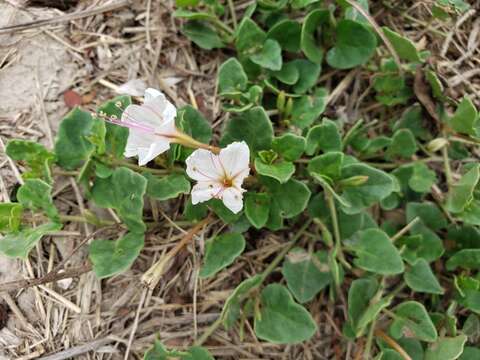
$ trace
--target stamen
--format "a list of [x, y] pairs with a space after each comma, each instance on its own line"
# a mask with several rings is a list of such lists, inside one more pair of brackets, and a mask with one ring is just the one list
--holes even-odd
[[155, 129], [151, 127], [145, 126], [129, 120], [120, 120], [114, 117], [110, 116], [110, 117], [103, 114], [99, 114], [100, 118], [101, 118], [105, 121], [119, 126], [131, 129], [142, 131], [149, 133], [155, 133]]

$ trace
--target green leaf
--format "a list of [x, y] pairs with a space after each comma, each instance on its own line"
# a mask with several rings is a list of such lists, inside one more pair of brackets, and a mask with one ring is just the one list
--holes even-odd
[[295, 303], [291, 295], [286, 288], [278, 284], [270, 284], [262, 290], [261, 297], [261, 302], [260, 315], [255, 318], [254, 329], [258, 338], [274, 343], [281, 344], [292, 344], [301, 342], [307, 340], [312, 337], [317, 330], [316, 323], [306, 309], [300, 305]]
[[317, 2], [322, 1], [320, 0], [292, 0], [292, 8], [296, 9], [300, 9]]
[[464, 97], [458, 106], [456, 111], [453, 116], [449, 122], [450, 126], [456, 131], [460, 133], [474, 136], [477, 135], [477, 131], [476, 131], [478, 119], [478, 113], [476, 108], [472, 101], [468, 97]]
[[28, 228], [12, 233], [6, 235], [0, 239], [0, 252], [6, 256], [16, 258], [26, 259], [29, 253], [35, 246], [42, 237], [50, 232], [59, 231], [62, 227], [62, 225], [57, 223], [47, 223], [34, 228]]
[[365, 64], [374, 53], [377, 45], [377, 41], [375, 35], [365, 26], [360, 23], [350, 20], [340, 20], [337, 26], [336, 33], [337, 38], [334, 47], [327, 52], [327, 63], [334, 68], [343, 69], [348, 69]]
[[406, 219], [408, 224], [417, 217], [419, 217], [422, 223], [426, 226], [434, 231], [437, 231], [446, 227], [447, 226], [447, 222], [443, 214], [436, 204], [431, 202], [426, 201], [421, 203], [413, 202], [408, 203], [406, 207]]
[[326, 9], [316, 9], [309, 13], [305, 18], [302, 26], [301, 35], [301, 40], [300, 45], [303, 52], [307, 58], [311, 61], [315, 63], [321, 63], [323, 56], [323, 49], [317, 45], [319, 43], [315, 37], [317, 28], [321, 25], [329, 21], [330, 15], [330, 11]]
[[[189, 135], [194, 138], [194, 139], [204, 143], [209, 143], [212, 137], [212, 129], [211, 125], [207, 119], [197, 110], [190, 105], [186, 105], [178, 110], [177, 120], [177, 124], [183, 132]], [[194, 151], [187, 148], [181, 148], [182, 154], [181, 158], [184, 159]]]
[[282, 63], [282, 67], [279, 71], [275, 71], [271, 74], [277, 79], [282, 82], [286, 84], [291, 85], [295, 84], [299, 80], [300, 74], [300, 72], [297, 67], [295, 63], [296, 62], [291, 61], [289, 62], [284, 62]]
[[219, 69], [218, 78], [218, 90], [220, 95], [227, 93], [232, 93], [245, 90], [247, 86], [248, 79], [246, 74], [240, 62], [235, 58], [230, 58], [221, 65]]
[[212, 199], [206, 203], [210, 205], [215, 214], [220, 217], [220, 218], [224, 223], [229, 224], [233, 223], [239, 220], [242, 214], [241, 212], [240, 212], [236, 214], [234, 213], [224, 205], [222, 201], [218, 199]]
[[302, 129], [310, 126], [325, 110], [327, 103], [328, 94], [325, 88], [319, 88], [311, 95], [305, 95], [299, 98], [294, 100], [293, 105], [291, 116], [292, 116], [292, 124]]
[[432, 91], [432, 93], [433, 97], [439, 100], [444, 100], [445, 96], [443, 95], [444, 89], [444, 87], [442, 83], [438, 77], [436, 73], [429, 69], [426, 69], [425, 73], [425, 77], [429, 84]]
[[418, 224], [411, 231], [415, 236], [408, 237], [399, 241], [399, 245], [404, 242], [407, 246], [407, 249], [414, 255], [413, 258], [406, 258], [410, 263], [414, 262], [416, 258], [424, 258], [427, 262], [431, 262], [437, 259], [442, 255], [444, 251], [442, 239], [439, 238], [437, 234], [422, 224]]
[[344, 154], [340, 152], [331, 152], [314, 157], [310, 160], [307, 167], [309, 172], [317, 174], [327, 178], [333, 181], [335, 181], [339, 179], [341, 175], [341, 170], [344, 158]]
[[461, 355], [458, 359], [459, 360], [475, 360], [480, 359], [480, 349], [466, 346], [463, 351]]
[[259, 273], [253, 276], [242, 281], [235, 289], [225, 302], [222, 312], [221, 318], [226, 329], [230, 329], [235, 323], [240, 316], [241, 305], [243, 301], [252, 289], [258, 287], [262, 282], [262, 277]]
[[175, 11], [174, 10], [173, 15], [174, 17], [187, 19], [190, 20], [211, 20], [215, 18], [212, 14], [205, 12], [199, 12], [182, 9], [179, 9]]
[[244, 18], [240, 24], [237, 30], [237, 34], [235, 44], [237, 51], [241, 54], [250, 55], [255, 53], [261, 49], [266, 39], [266, 34], [254, 21], [249, 18]]
[[49, 218], [55, 222], [59, 222], [59, 216], [58, 211], [53, 203], [52, 194], [51, 196], [52, 187], [45, 182], [39, 179], [29, 179], [18, 189], [17, 198], [20, 204], [27, 208], [34, 210], [43, 210]]
[[297, 68], [299, 72], [299, 76], [298, 80], [293, 87], [293, 92], [296, 94], [304, 94], [313, 87], [316, 83], [319, 77], [321, 70], [321, 65], [309, 61], [304, 59], [296, 59], [291, 61]]
[[278, 22], [270, 28], [267, 34], [267, 38], [276, 40], [280, 45], [283, 50], [291, 52], [298, 52], [300, 49], [300, 42], [301, 26], [299, 22], [289, 19], [285, 19]]
[[130, 267], [138, 256], [144, 245], [144, 235], [137, 233], [129, 233], [115, 241], [109, 240], [94, 240], [89, 246], [89, 257], [93, 265], [93, 270], [97, 278], [101, 279], [115, 275], [125, 271]]
[[326, 152], [333, 151], [342, 151], [342, 142], [340, 134], [338, 129], [334, 122], [325, 118], [322, 123], [322, 124], [311, 127], [308, 132], [306, 140], [306, 149], [305, 151], [307, 155], [313, 155], [319, 150]]
[[55, 152], [59, 166], [68, 170], [74, 170], [82, 166], [90, 157], [95, 150], [95, 146], [91, 140], [95, 130], [100, 126], [99, 123], [105, 126], [102, 120], [94, 120], [90, 114], [75, 107], [63, 120], [60, 125], [55, 146]]
[[398, 180], [401, 185], [401, 190], [409, 199], [409, 194], [412, 190], [418, 193], [422, 193], [429, 192], [436, 180], [436, 176], [435, 172], [429, 169], [427, 165], [422, 162], [416, 162], [414, 163], [401, 166], [394, 170], [392, 173]]
[[0, 232], [4, 233], [18, 231], [20, 226], [23, 212], [23, 208], [21, 204], [17, 203], [0, 203]]
[[182, 28], [182, 32], [194, 43], [198, 46], [203, 49], [210, 50], [216, 48], [221, 48], [225, 46], [223, 42], [215, 30], [210, 26], [204, 22], [202, 22], [195, 20], [190, 20], [184, 24]]
[[255, 160], [255, 168], [258, 174], [276, 179], [281, 183], [287, 182], [295, 172], [295, 167], [292, 162], [288, 162], [283, 160], [277, 161], [271, 164], [264, 163], [258, 156]]
[[437, 331], [432, 321], [425, 308], [421, 303], [414, 301], [406, 301], [397, 306], [394, 310], [395, 318], [394, 322], [392, 324], [393, 331], [399, 334], [408, 334], [408, 336], [417, 338], [419, 340], [429, 342], [433, 342], [437, 340]]
[[380, 201], [388, 196], [394, 191], [395, 185], [391, 176], [380, 170], [361, 163], [356, 163], [347, 165], [342, 168], [342, 178], [344, 179], [356, 176], [365, 176], [369, 179], [364, 183], [358, 186], [346, 187], [343, 192], [342, 196], [350, 206], [344, 208], [344, 211], [350, 214], [356, 213], [361, 211]]
[[395, 32], [387, 27], [383, 27], [382, 29], [385, 35], [388, 39], [392, 45], [399, 57], [404, 60], [411, 62], [421, 62], [421, 58], [413, 42], [407, 38]]
[[282, 273], [286, 280], [288, 288], [298, 302], [303, 303], [310, 301], [324, 288], [331, 283], [332, 279], [328, 264], [328, 255], [326, 251], [310, 254], [301, 248], [293, 248], [287, 255], [282, 267]]
[[464, 346], [467, 340], [467, 336], [463, 335], [461, 335], [454, 337], [444, 337], [440, 338], [434, 343], [430, 345], [426, 351], [424, 360], [453, 360], [458, 358], [462, 354]]
[[272, 124], [265, 110], [261, 107], [254, 107], [234, 117], [228, 122], [221, 142], [221, 146], [225, 146], [235, 141], [246, 141], [251, 151], [254, 152], [261, 150], [270, 149], [273, 138], [273, 129]]
[[279, 137], [275, 137], [272, 143], [272, 149], [277, 153], [281, 155], [285, 160], [290, 161], [294, 161], [299, 159], [303, 153], [305, 149], [306, 145], [306, 141], [304, 137], [296, 135], [292, 133], [285, 133]]
[[430, 267], [425, 259], [420, 258], [405, 272], [404, 277], [406, 283], [413, 291], [427, 293], [436, 294], [440, 295], [444, 293], [444, 289], [440, 285], [437, 279], [433, 273]]
[[143, 197], [146, 191], [147, 181], [143, 176], [125, 167], [116, 168], [111, 176], [105, 179], [97, 178], [92, 189], [92, 197], [98, 207], [108, 208], [112, 208], [116, 210], [119, 217], [126, 225], [130, 231], [138, 233], [143, 233], [146, 229], [145, 225], [142, 218], [143, 212]]
[[307, 206], [311, 193], [308, 187], [303, 183], [295, 179], [290, 179], [287, 183], [281, 184], [274, 180], [268, 181], [266, 177], [262, 179], [270, 191], [272, 196], [272, 198], [277, 205], [282, 217], [287, 218], [291, 218], [300, 214]]
[[[105, 122], [106, 131], [105, 138], [105, 151], [118, 159], [122, 159], [124, 155], [124, 151], [127, 143], [129, 132], [128, 128]], [[122, 113], [131, 103], [131, 96], [119, 96], [103, 104], [98, 108], [98, 112], [109, 117], [114, 117], [117, 119], [121, 119]]]
[[259, 193], [247, 192], [245, 195], [245, 214], [249, 221], [255, 228], [259, 229], [263, 227], [267, 223], [270, 210], [271, 198], [270, 194], [264, 193]]
[[204, 262], [199, 274], [200, 277], [204, 278], [212, 276], [229, 265], [244, 251], [245, 245], [245, 239], [240, 233], [228, 233], [217, 236], [214, 238], [207, 241], [206, 246]]
[[250, 56], [250, 60], [256, 64], [262, 67], [274, 71], [279, 71], [282, 67], [282, 63], [281, 48], [279, 44], [276, 40], [271, 39], [267, 39], [263, 45], [261, 50]]
[[459, 213], [463, 211], [473, 200], [473, 194], [474, 190], [478, 183], [480, 179], [480, 164], [475, 164], [469, 171], [465, 173], [459, 181], [451, 186], [450, 191], [448, 195], [447, 202], [446, 206], [448, 210], [454, 213]]
[[471, 269], [476, 270], [480, 269], [480, 249], [464, 249], [457, 252], [448, 260], [446, 264], [447, 270], [452, 271], [459, 267], [466, 269]]
[[393, 157], [397, 156], [403, 158], [410, 158], [416, 153], [418, 149], [416, 141], [411, 131], [407, 129], [400, 129], [395, 132], [393, 136], [392, 141], [389, 147], [388, 147], [386, 155], [389, 157]]
[[155, 340], [154, 345], [146, 352], [144, 356], [144, 360], [170, 360], [174, 359], [187, 360], [215, 360], [206, 349], [202, 347], [196, 346], [191, 347], [188, 351], [167, 350], [159, 340]]
[[[378, 282], [372, 278], [360, 278], [362, 279], [357, 279], [352, 282], [348, 291], [348, 324], [352, 329], [357, 337], [362, 334], [364, 330], [359, 324], [363, 317], [365, 320], [365, 315], [370, 305], [371, 300], [377, 292], [378, 288]], [[362, 323], [366, 322], [363, 319]]]
[[175, 198], [182, 194], [189, 194], [191, 187], [190, 183], [183, 174], [171, 174], [161, 178], [159, 178], [149, 173], [145, 173], [145, 176], [148, 181], [146, 191], [148, 195], [158, 200], [165, 200]]
[[398, 249], [393, 245], [387, 234], [380, 230], [372, 228], [359, 232], [356, 241], [349, 245], [349, 248], [354, 251], [357, 258], [354, 261], [355, 265], [365, 270], [384, 275], [393, 275], [401, 273], [404, 271], [404, 265]]
[[51, 173], [50, 166], [55, 157], [53, 153], [49, 151], [42, 145], [38, 143], [30, 141], [14, 139], [9, 141], [7, 144], [5, 152], [12, 160], [25, 162], [30, 169], [30, 171], [22, 173], [23, 179], [34, 178], [42, 178], [51, 183]]

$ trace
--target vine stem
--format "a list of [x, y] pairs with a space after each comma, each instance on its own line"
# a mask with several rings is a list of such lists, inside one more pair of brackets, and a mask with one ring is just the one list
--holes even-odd
[[334, 198], [332, 193], [329, 189], [325, 188], [325, 194], [330, 213], [332, 222], [334, 236], [335, 244], [335, 248], [339, 259], [347, 268], [351, 268], [350, 264], [346, 261], [341, 244], [341, 238], [336, 207]]
[[[448, 187], [450, 190], [450, 188], [453, 183], [452, 171], [451, 170], [450, 163], [448, 155], [448, 148], [447, 146], [443, 146], [441, 150], [444, 164], [445, 174], [447, 182]], [[444, 138], [445, 136], [446, 135], [444, 131]]]
[[393, 339], [380, 329], [376, 329], [375, 331], [375, 335], [383, 340], [395, 350], [396, 350], [401, 357], [405, 360], [412, 360], [412, 359], [400, 345]]
[[[260, 282], [254, 287], [250, 289], [249, 293], [259, 288], [271, 272], [273, 272], [278, 265], [286, 255], [293, 247], [301, 237], [306, 229], [310, 226], [313, 221], [312, 219], [309, 219], [299, 230], [294, 237], [282, 250], [262, 273]], [[195, 345], [202, 345], [216, 330], [222, 323], [223, 319], [221, 314], [214, 323], [212, 323], [202, 335], [195, 343]]]

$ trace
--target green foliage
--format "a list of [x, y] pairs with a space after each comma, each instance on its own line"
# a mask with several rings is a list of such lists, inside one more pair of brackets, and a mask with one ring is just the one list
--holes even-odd
[[325, 118], [322, 122], [322, 124], [311, 127], [308, 132], [306, 140], [306, 149], [305, 151], [307, 155], [313, 155], [319, 150], [326, 152], [331, 151], [342, 151], [342, 143], [340, 134], [338, 129], [334, 122]]
[[223, 234], [207, 241], [206, 244], [204, 263], [200, 271], [199, 275], [204, 278], [212, 276], [232, 263], [243, 251], [245, 247], [245, 239], [241, 234], [235, 233], [226, 233], [228, 234]]
[[327, 91], [322, 88], [318, 88], [314, 94], [301, 96], [300, 98], [294, 100], [291, 114], [292, 118], [292, 123], [296, 126], [302, 129], [306, 128], [313, 124], [316, 119], [322, 114], [326, 107], [327, 97]]
[[282, 160], [271, 163], [267, 163], [263, 162], [260, 158], [255, 158], [255, 168], [258, 174], [276, 179], [281, 183], [286, 183], [295, 172], [295, 167], [293, 163], [286, 161]]
[[30, 169], [29, 171], [23, 173], [22, 176], [24, 179], [35, 178], [41, 178], [50, 183], [52, 180], [50, 167], [53, 162], [55, 155], [49, 151], [42, 145], [35, 142], [22, 140], [10, 140], [7, 145], [5, 152], [12, 160], [24, 162]]
[[386, 27], [383, 27], [383, 32], [390, 42], [400, 58], [410, 62], [420, 62], [421, 58], [415, 46], [412, 41], [405, 37]]
[[147, 185], [146, 194], [158, 200], [163, 200], [172, 199], [177, 197], [181, 194], [189, 194], [191, 187], [190, 183], [183, 174], [173, 174], [160, 178], [148, 173], [144, 175], [148, 181]]
[[463, 211], [473, 200], [474, 191], [480, 179], [480, 165], [476, 164], [470, 170], [466, 172], [458, 182], [452, 186], [448, 195], [447, 203], [447, 207], [451, 212], [455, 213], [459, 213]]
[[195, 20], [192, 20], [185, 23], [182, 28], [182, 32], [199, 47], [205, 49], [210, 50], [216, 48], [220, 48], [224, 47], [224, 43], [220, 37], [217, 33], [209, 24]]
[[414, 335], [418, 339], [422, 341], [433, 342], [437, 340], [437, 331], [433, 323], [424, 306], [418, 302], [414, 301], [406, 301], [397, 306], [394, 310], [395, 317], [392, 326], [392, 331], [401, 336], [401, 334], [410, 333]]
[[410, 268], [405, 271], [404, 277], [406, 284], [413, 290], [417, 292], [421, 292], [442, 295], [444, 291], [431, 269], [428, 263], [425, 259], [421, 258], [416, 260], [416, 261]]
[[237, 93], [245, 90], [247, 85], [248, 80], [247, 76], [244, 71], [242, 66], [239, 61], [235, 58], [230, 58], [221, 65], [219, 69], [218, 82], [218, 87], [220, 95], [235, 93]]
[[0, 239], [0, 253], [6, 256], [16, 258], [26, 259], [30, 251], [34, 248], [41, 238], [51, 232], [57, 231], [61, 229], [63, 225], [56, 223], [47, 223], [33, 228], [25, 228], [15, 232], [9, 233]]
[[272, 145], [272, 149], [286, 160], [289, 161], [294, 161], [299, 159], [304, 152], [306, 145], [306, 141], [304, 137], [299, 136], [292, 133], [286, 133], [282, 135], [273, 139]]
[[22, 205], [17, 203], [0, 203], [0, 232], [5, 233], [11, 232], [18, 231], [20, 226], [23, 209]]
[[324, 50], [317, 45], [317, 41], [315, 35], [317, 27], [329, 21], [330, 15], [330, 10], [318, 9], [309, 13], [305, 18], [302, 26], [301, 33], [301, 38], [300, 43], [301, 49], [307, 58], [311, 61], [315, 63], [321, 63], [323, 56]]
[[472, 102], [468, 97], [464, 97], [458, 106], [455, 113], [449, 122], [450, 126], [456, 131], [463, 134], [474, 136], [476, 136], [478, 131], [478, 114], [477, 110]]
[[53, 188], [45, 182], [39, 179], [28, 179], [18, 190], [17, 195], [18, 202], [23, 205], [23, 207], [35, 210], [41, 210], [53, 221], [58, 222], [59, 216], [58, 211], [53, 202], [51, 193]]
[[141, 175], [125, 167], [121, 167], [116, 169], [110, 177], [104, 179], [100, 178], [96, 180], [92, 190], [92, 198], [98, 206], [105, 208], [111, 208], [116, 210], [119, 217], [126, 225], [130, 231], [137, 233], [143, 233], [146, 228], [142, 219], [143, 211], [143, 197], [146, 191], [147, 185], [147, 180]]
[[267, 223], [270, 211], [271, 197], [268, 193], [250, 193], [252, 192], [246, 194], [245, 199], [245, 214], [249, 221], [255, 228], [259, 229], [263, 227]]
[[262, 339], [275, 343], [289, 344], [298, 343], [307, 340], [313, 336], [317, 329], [316, 324], [307, 310], [300, 305], [295, 303], [289, 291], [284, 287], [278, 284], [270, 284], [263, 289], [261, 293], [261, 303], [260, 314], [255, 318], [254, 329], [257, 336]]
[[464, 346], [468, 338], [464, 335], [459, 335], [455, 337], [444, 337], [440, 338], [434, 343], [430, 345], [427, 349], [425, 353], [425, 360], [453, 360], [458, 358], [462, 354]]
[[112, 276], [127, 270], [138, 256], [144, 245], [144, 235], [137, 233], [129, 233], [115, 241], [109, 240], [94, 240], [89, 246], [89, 256], [93, 266], [93, 270], [98, 278], [104, 278]]

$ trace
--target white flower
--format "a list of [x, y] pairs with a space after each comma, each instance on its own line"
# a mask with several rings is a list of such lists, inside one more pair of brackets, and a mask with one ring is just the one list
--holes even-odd
[[217, 155], [208, 150], [200, 149], [194, 151], [186, 160], [187, 167], [186, 172], [193, 179], [198, 183], [192, 188], [192, 204], [195, 204], [207, 201], [212, 198], [221, 199], [226, 207], [230, 209], [233, 213], [237, 213], [243, 208], [243, 194], [246, 190], [241, 187], [244, 180], [249, 174], [250, 151], [246, 143], [242, 141], [229, 144], [226, 148], [220, 150], [219, 154]]
[[170, 145], [178, 134], [178, 132], [175, 126], [176, 108], [166, 98], [164, 94], [157, 90], [148, 87], [144, 93], [145, 100], [143, 105], [129, 105], [122, 114], [121, 124], [129, 128], [129, 134], [124, 156], [129, 157], [138, 156], [138, 161], [139, 165], [144, 165], [160, 154], [168, 150]]

